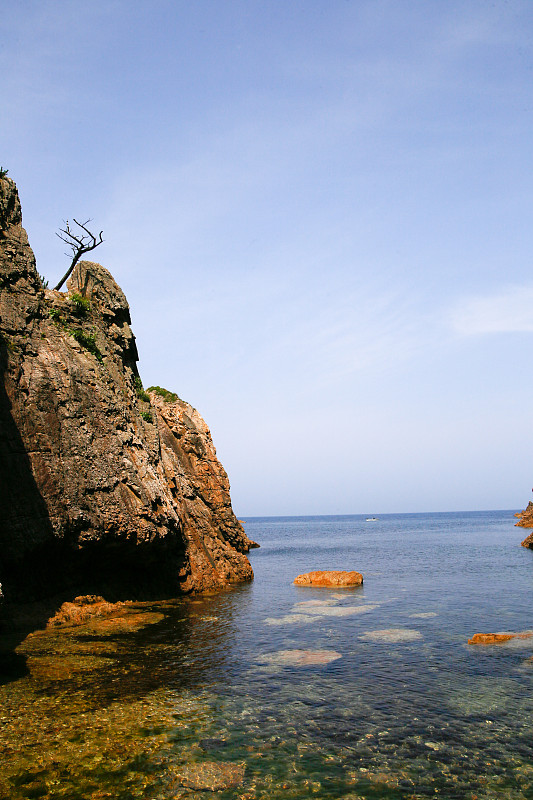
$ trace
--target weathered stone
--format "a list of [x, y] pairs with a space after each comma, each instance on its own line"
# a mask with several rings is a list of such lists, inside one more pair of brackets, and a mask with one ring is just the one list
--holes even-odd
[[295, 585], [302, 586], [326, 587], [338, 589], [339, 588], [349, 588], [363, 584], [363, 577], [361, 573], [354, 571], [336, 571], [326, 570], [324, 571], [314, 571], [297, 576], [294, 582]]
[[[79, 262], [68, 283], [67, 293], [43, 289], [21, 220], [20, 205], [14, 182], [0, 178], [0, 575], [6, 600], [45, 596], [66, 588], [78, 593], [100, 593], [109, 598], [150, 596], [217, 589], [253, 576], [246, 554], [251, 545], [232, 510], [227, 476], [217, 459], [209, 429], [197, 411], [183, 401], [169, 402], [157, 395], [142, 393], [137, 368], [138, 357], [126, 298], [108, 271], [96, 263]], [[74, 303], [73, 294], [82, 295], [89, 302], [85, 310]]]
[[513, 633], [509, 632], [491, 633], [477, 633], [468, 640], [468, 644], [475, 645], [483, 645], [500, 644], [515, 639], [526, 639], [533, 638], [533, 631], [524, 631], [526, 632]]
[[[527, 508], [524, 510], [514, 515], [520, 518], [516, 524], [516, 526], [527, 528], [533, 528], [533, 502], [529, 501]], [[533, 533], [531, 533], [521, 542], [522, 546], [533, 549]]]
[[103, 597], [95, 595], [77, 596], [73, 602], [64, 602], [52, 618], [48, 620], [47, 627], [55, 627], [65, 625], [78, 625], [84, 623], [91, 618], [105, 616], [120, 610], [124, 607], [124, 603], [108, 603]]
[[522, 546], [527, 547], [533, 549], [533, 533], [530, 533], [521, 543]]

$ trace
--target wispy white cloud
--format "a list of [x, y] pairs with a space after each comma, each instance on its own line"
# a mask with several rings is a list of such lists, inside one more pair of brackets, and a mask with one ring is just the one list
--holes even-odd
[[510, 286], [495, 294], [465, 299], [456, 306], [451, 315], [451, 322], [453, 330], [457, 333], [464, 336], [487, 334], [522, 332], [533, 332], [533, 284], [523, 286]]

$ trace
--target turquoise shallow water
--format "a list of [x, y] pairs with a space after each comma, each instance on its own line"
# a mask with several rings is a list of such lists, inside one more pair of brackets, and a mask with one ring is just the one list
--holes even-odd
[[[251, 554], [256, 580], [224, 594], [149, 607], [164, 616], [136, 633], [89, 630], [35, 637], [26, 648], [31, 673], [1, 686], [0, 752], [6, 764], [0, 797], [133, 798], [208, 798], [214, 788], [220, 798], [451, 798], [478, 800], [533, 798], [533, 638], [485, 648], [466, 644], [475, 632], [532, 630], [533, 552], [520, 547], [521, 534], [510, 511], [435, 514], [381, 515], [377, 522], [366, 522], [363, 516], [267, 518], [247, 519], [246, 532], [262, 546]], [[339, 591], [292, 586], [296, 574], [318, 568], [359, 570], [364, 576], [364, 587]], [[45, 668], [51, 659], [63, 660], [63, 672]]]

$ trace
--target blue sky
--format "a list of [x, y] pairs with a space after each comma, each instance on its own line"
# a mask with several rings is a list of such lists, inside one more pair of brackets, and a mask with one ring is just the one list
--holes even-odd
[[533, 339], [532, 205], [533, 3], [408, 0], [206, 0], [2, 2], [0, 162], [19, 185], [26, 227], [42, 273], [54, 283], [66, 269], [65, 249], [54, 233], [66, 218], [92, 218], [106, 241], [93, 256], [109, 269], [128, 295], [144, 384], [164, 385], [192, 403], [205, 417], [231, 481], [234, 506], [239, 515], [365, 513], [524, 507], [533, 486], [533, 376], [529, 360]]

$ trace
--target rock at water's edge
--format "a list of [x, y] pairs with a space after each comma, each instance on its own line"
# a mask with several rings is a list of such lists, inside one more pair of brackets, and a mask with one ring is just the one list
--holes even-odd
[[294, 584], [300, 586], [308, 586], [337, 588], [349, 588], [363, 584], [363, 577], [361, 573], [354, 571], [342, 571], [324, 570], [322, 571], [313, 571], [296, 577]]
[[[192, 406], [169, 392], [168, 397], [143, 391], [137, 368], [138, 355], [126, 297], [107, 270], [99, 264], [79, 261], [63, 293], [43, 288], [23, 226], [17, 188], [9, 177], [0, 180], [0, 580], [6, 603], [37, 599], [62, 592], [64, 596], [99, 594], [110, 600], [168, 596], [219, 589], [254, 576], [246, 554], [252, 545], [232, 509], [227, 475], [219, 463], [207, 424]], [[76, 301], [75, 294], [86, 299], [84, 306]]]
[[[515, 526], [526, 528], [533, 528], [533, 502], [530, 500], [526, 509], [514, 515], [520, 518], [519, 519]], [[533, 549], [533, 533], [531, 533], [521, 542], [522, 546]]]
[[473, 645], [488, 645], [504, 643], [514, 639], [526, 639], [533, 638], [533, 631], [524, 631], [526, 632], [513, 633], [509, 632], [491, 633], [477, 633], [468, 640], [468, 644]]

